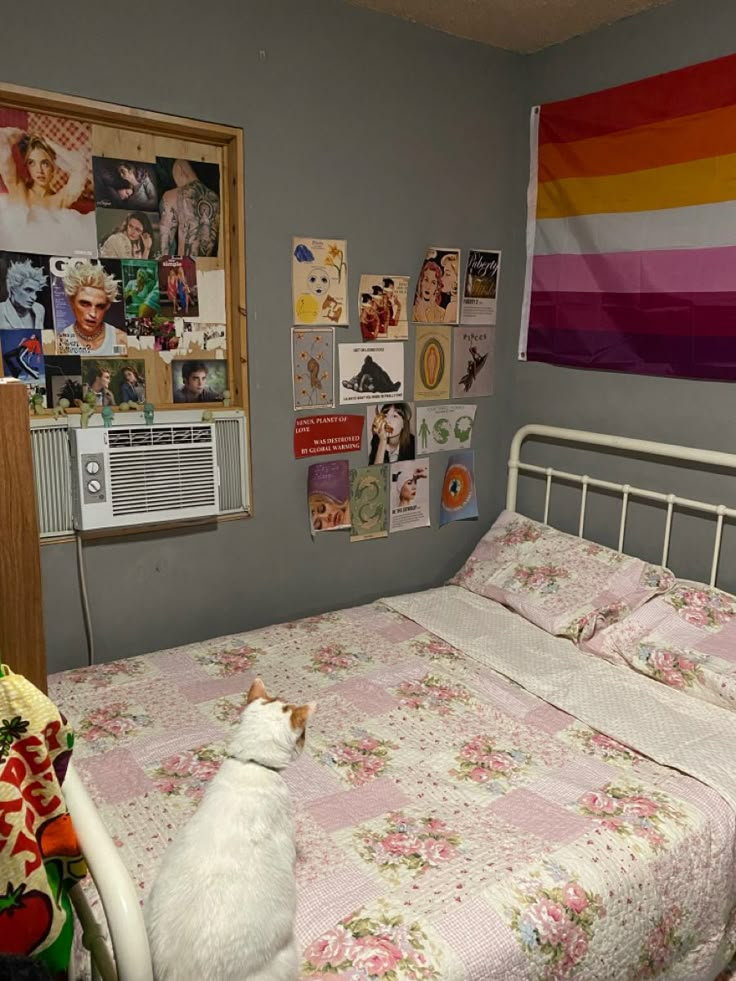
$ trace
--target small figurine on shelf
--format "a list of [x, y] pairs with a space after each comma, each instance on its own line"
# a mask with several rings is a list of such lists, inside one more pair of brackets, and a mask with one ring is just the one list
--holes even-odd
[[146, 425], [153, 425], [155, 408], [153, 404], [149, 402], [146, 402], [143, 407], [144, 417]]
[[203, 410], [202, 417], [202, 422], [212, 422], [214, 419], [214, 414], [212, 410], [206, 409], [208, 410]]
[[125, 412], [129, 411], [135, 407], [134, 404], [124, 401], [119, 404], [118, 407], [119, 410]]
[[44, 409], [44, 396], [38, 393], [34, 393], [30, 399], [30, 406], [32, 414], [37, 415], [41, 415], [45, 414]]
[[229, 389], [225, 389], [223, 392], [223, 406], [228, 408], [231, 404], [231, 393]]
[[70, 401], [66, 398], [63, 397], [58, 400], [58, 404], [54, 411], [54, 417], [58, 419], [61, 417], [67, 416], [67, 411], [70, 407]]
[[108, 405], [102, 407], [101, 413], [103, 421], [103, 426], [107, 428], [113, 425], [114, 419], [114, 413], [112, 407]]
[[94, 391], [90, 390], [86, 394], [82, 400], [75, 400], [75, 404], [80, 408], [80, 422], [81, 428], [88, 428], [89, 419], [95, 411], [96, 403], [96, 395]]

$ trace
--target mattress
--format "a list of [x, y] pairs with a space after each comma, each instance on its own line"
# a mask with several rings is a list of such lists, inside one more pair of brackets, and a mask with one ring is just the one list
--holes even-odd
[[227, 736], [240, 717], [251, 678], [261, 675], [269, 691], [293, 702], [317, 701], [304, 754], [284, 772], [294, 804], [297, 839], [297, 937], [302, 953], [301, 977], [313, 981], [389, 981], [643, 978], [714, 979], [736, 947], [736, 749], [731, 715], [621, 668], [579, 653], [569, 641], [555, 639], [493, 602], [451, 586], [50, 677], [50, 694], [76, 727], [75, 764], [145, 901], [167, 844], [194, 809], [220, 764]]

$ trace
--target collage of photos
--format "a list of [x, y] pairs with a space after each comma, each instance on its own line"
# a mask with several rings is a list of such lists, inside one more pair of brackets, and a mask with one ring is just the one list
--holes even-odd
[[[349, 323], [331, 314], [346, 308], [347, 241], [295, 237], [292, 242], [292, 379], [295, 411], [335, 407], [337, 398], [347, 414], [353, 403], [365, 404], [365, 465], [339, 460], [309, 466], [308, 493], [311, 532], [349, 528], [351, 542], [381, 538], [398, 531], [430, 526], [429, 454], [447, 453], [440, 504], [440, 525], [478, 517], [472, 439], [478, 405], [463, 400], [493, 395], [496, 308], [501, 252], [471, 249], [463, 271], [461, 249], [429, 247], [423, 255], [411, 304], [408, 276], [392, 274], [361, 274], [358, 291], [358, 323], [362, 343], [335, 342], [335, 334]], [[295, 456], [362, 452], [351, 425], [360, 418], [348, 414], [340, 416], [300, 416], [295, 423]], [[410, 335], [410, 323], [414, 325], [413, 388], [405, 372], [404, 344]], [[329, 502], [316, 488], [319, 481], [333, 484]], [[326, 441], [313, 435], [321, 429], [336, 434]]]
[[[218, 268], [221, 240], [221, 173], [217, 163], [162, 156], [144, 159], [110, 157], [96, 149], [93, 126], [79, 119], [0, 106], [0, 348], [3, 373], [25, 382], [49, 409], [62, 398], [73, 405], [89, 391], [98, 392], [98, 404], [138, 403], [146, 385], [137, 353], [147, 350], [161, 354], [162, 375], [169, 383], [158, 385], [157, 392], [182, 389], [181, 370], [169, 367], [177, 357], [218, 363], [202, 391], [221, 394], [226, 388], [227, 336], [224, 269]], [[98, 368], [102, 359], [111, 359], [108, 384], [98, 375], [89, 382], [89, 372]], [[117, 359], [131, 358], [129, 378], [124, 380]], [[208, 315], [200, 322], [200, 300]], [[137, 397], [125, 398], [126, 385]]]

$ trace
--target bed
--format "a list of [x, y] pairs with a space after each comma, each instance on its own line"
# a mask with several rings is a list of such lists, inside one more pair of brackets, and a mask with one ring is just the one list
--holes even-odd
[[[169, 840], [194, 809], [222, 759], [225, 743], [243, 708], [249, 683], [257, 675], [291, 702], [317, 700], [305, 752], [285, 773], [295, 807], [298, 893], [297, 936], [302, 952], [301, 977], [309, 981], [583, 979], [651, 978], [714, 979], [727, 968], [736, 948], [736, 717], [732, 708], [736, 655], [728, 637], [736, 612], [714, 587], [724, 522], [736, 515], [730, 508], [521, 462], [521, 446], [529, 435], [736, 469], [736, 456], [530, 425], [517, 433], [511, 448], [506, 512], [453, 582], [436, 589], [49, 677], [49, 693], [76, 728], [75, 763], [65, 784], [66, 796], [93, 877], [78, 889], [77, 906], [101, 976], [143, 981], [152, 976], [140, 910]], [[572, 563], [518, 564], [550, 526], [551, 487], [556, 478], [581, 486], [579, 537], [565, 536], [564, 548], [585, 548], [585, 571], [575, 589], [597, 595], [562, 631], [553, 578], [573, 579]], [[665, 569], [673, 512], [681, 505], [715, 518], [711, 583], [681, 585]], [[638, 495], [664, 502], [666, 518], [662, 565], [633, 566], [620, 558], [629, 504]], [[588, 494], [598, 486], [622, 497], [617, 553], [583, 538]], [[528, 522], [516, 513], [518, 477], [525, 472], [540, 477], [544, 490], [543, 523]], [[498, 574], [499, 549], [516, 549], [511, 600], [508, 575]], [[689, 656], [671, 654], [675, 647], [651, 641], [670, 630]]]

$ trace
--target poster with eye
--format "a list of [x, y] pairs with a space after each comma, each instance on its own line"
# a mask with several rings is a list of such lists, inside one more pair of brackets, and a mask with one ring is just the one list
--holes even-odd
[[458, 289], [460, 270], [460, 249], [429, 248], [419, 272], [415, 292], [412, 315], [414, 323], [432, 324], [439, 323], [454, 324], [458, 322], [459, 307], [458, 302]]
[[366, 410], [369, 455], [368, 460], [369, 465], [391, 463], [414, 458], [416, 454], [415, 421], [414, 407], [412, 403], [399, 401], [370, 405]]
[[501, 251], [470, 250], [465, 275], [461, 308], [461, 322], [466, 325], [489, 326], [496, 324], [496, 308], [501, 256]]
[[4, 248], [15, 251], [51, 255], [59, 253], [83, 256], [96, 256], [95, 208], [91, 145], [91, 125], [76, 119], [0, 106], [0, 240]]
[[91, 260], [74, 257], [52, 256], [49, 260], [51, 287], [51, 299], [56, 337], [56, 355], [93, 355], [98, 356], [125, 355], [127, 351], [121, 263], [116, 260]]
[[318, 532], [351, 529], [349, 464], [347, 460], [337, 460], [311, 464], [308, 469], [307, 487], [310, 530], [313, 537]]
[[408, 277], [393, 275], [362, 275], [360, 279], [359, 292], [359, 319], [363, 340], [372, 341], [384, 339], [397, 340], [406, 340], [408, 336]]
[[368, 466], [350, 470], [350, 509], [352, 526], [350, 538], [351, 542], [387, 537], [388, 533], [389, 511], [388, 495], [389, 485], [389, 468], [385, 466]]
[[440, 512], [440, 527], [452, 521], [475, 519], [479, 515], [477, 502], [474, 471], [474, 450], [465, 450], [450, 455], [443, 482]]
[[3, 371], [6, 376], [13, 377], [20, 381], [45, 386], [45, 374], [41, 332], [33, 330], [15, 329], [0, 330], [0, 348], [2, 352]]
[[416, 401], [425, 400], [441, 400], [450, 398], [450, 372], [452, 332], [453, 328], [447, 327], [418, 326], [416, 329], [415, 350], [414, 396]]
[[369, 403], [384, 402], [391, 398], [402, 400], [404, 387], [404, 345], [399, 342], [390, 342], [383, 344], [339, 344], [340, 399], [341, 404], [352, 403]]
[[453, 349], [452, 398], [489, 396], [493, 394], [494, 368], [495, 327], [468, 327], [463, 325], [453, 329]]
[[423, 453], [470, 448], [477, 405], [449, 403], [440, 405], [421, 406], [417, 407], [417, 433], [418, 451]]
[[157, 157], [156, 168], [160, 199], [159, 205], [161, 253], [168, 255], [199, 257], [213, 257], [219, 254], [221, 212], [220, 189], [220, 166], [216, 163], [173, 158]]
[[317, 407], [335, 408], [334, 373], [334, 329], [329, 327], [321, 328], [292, 328], [292, 378], [294, 410]]
[[159, 207], [159, 198], [156, 163], [94, 156], [92, 162], [96, 208], [128, 209], [134, 211], [158, 212]]
[[121, 261], [122, 279], [122, 288], [126, 321], [126, 325], [132, 321], [156, 317], [160, 312], [159, 279], [157, 262], [150, 260], [135, 260], [125, 259]]
[[80, 356], [69, 356], [47, 355], [45, 359], [45, 376], [48, 407], [55, 408], [59, 406], [60, 400], [66, 399], [72, 407], [77, 399], [82, 400], [82, 362]]
[[429, 459], [425, 458], [395, 463], [391, 465], [390, 514], [390, 529], [391, 533], [430, 525], [429, 499]]
[[13, 329], [40, 330], [53, 327], [48, 259], [44, 256], [25, 253], [0, 252], [0, 329]]
[[[164, 255], [158, 263], [157, 281], [160, 293], [160, 307], [162, 315], [167, 318], [180, 317], [199, 318], [199, 301], [198, 272], [195, 260], [189, 257], [180, 257]], [[221, 271], [223, 276], [222, 289], [223, 298], [222, 316], [210, 322], [225, 323], [224, 296], [224, 271]]]
[[293, 321], [295, 325], [327, 325], [348, 326], [347, 288], [347, 245], [345, 240], [338, 240], [302, 237], [294, 237], [292, 243], [292, 277]]

